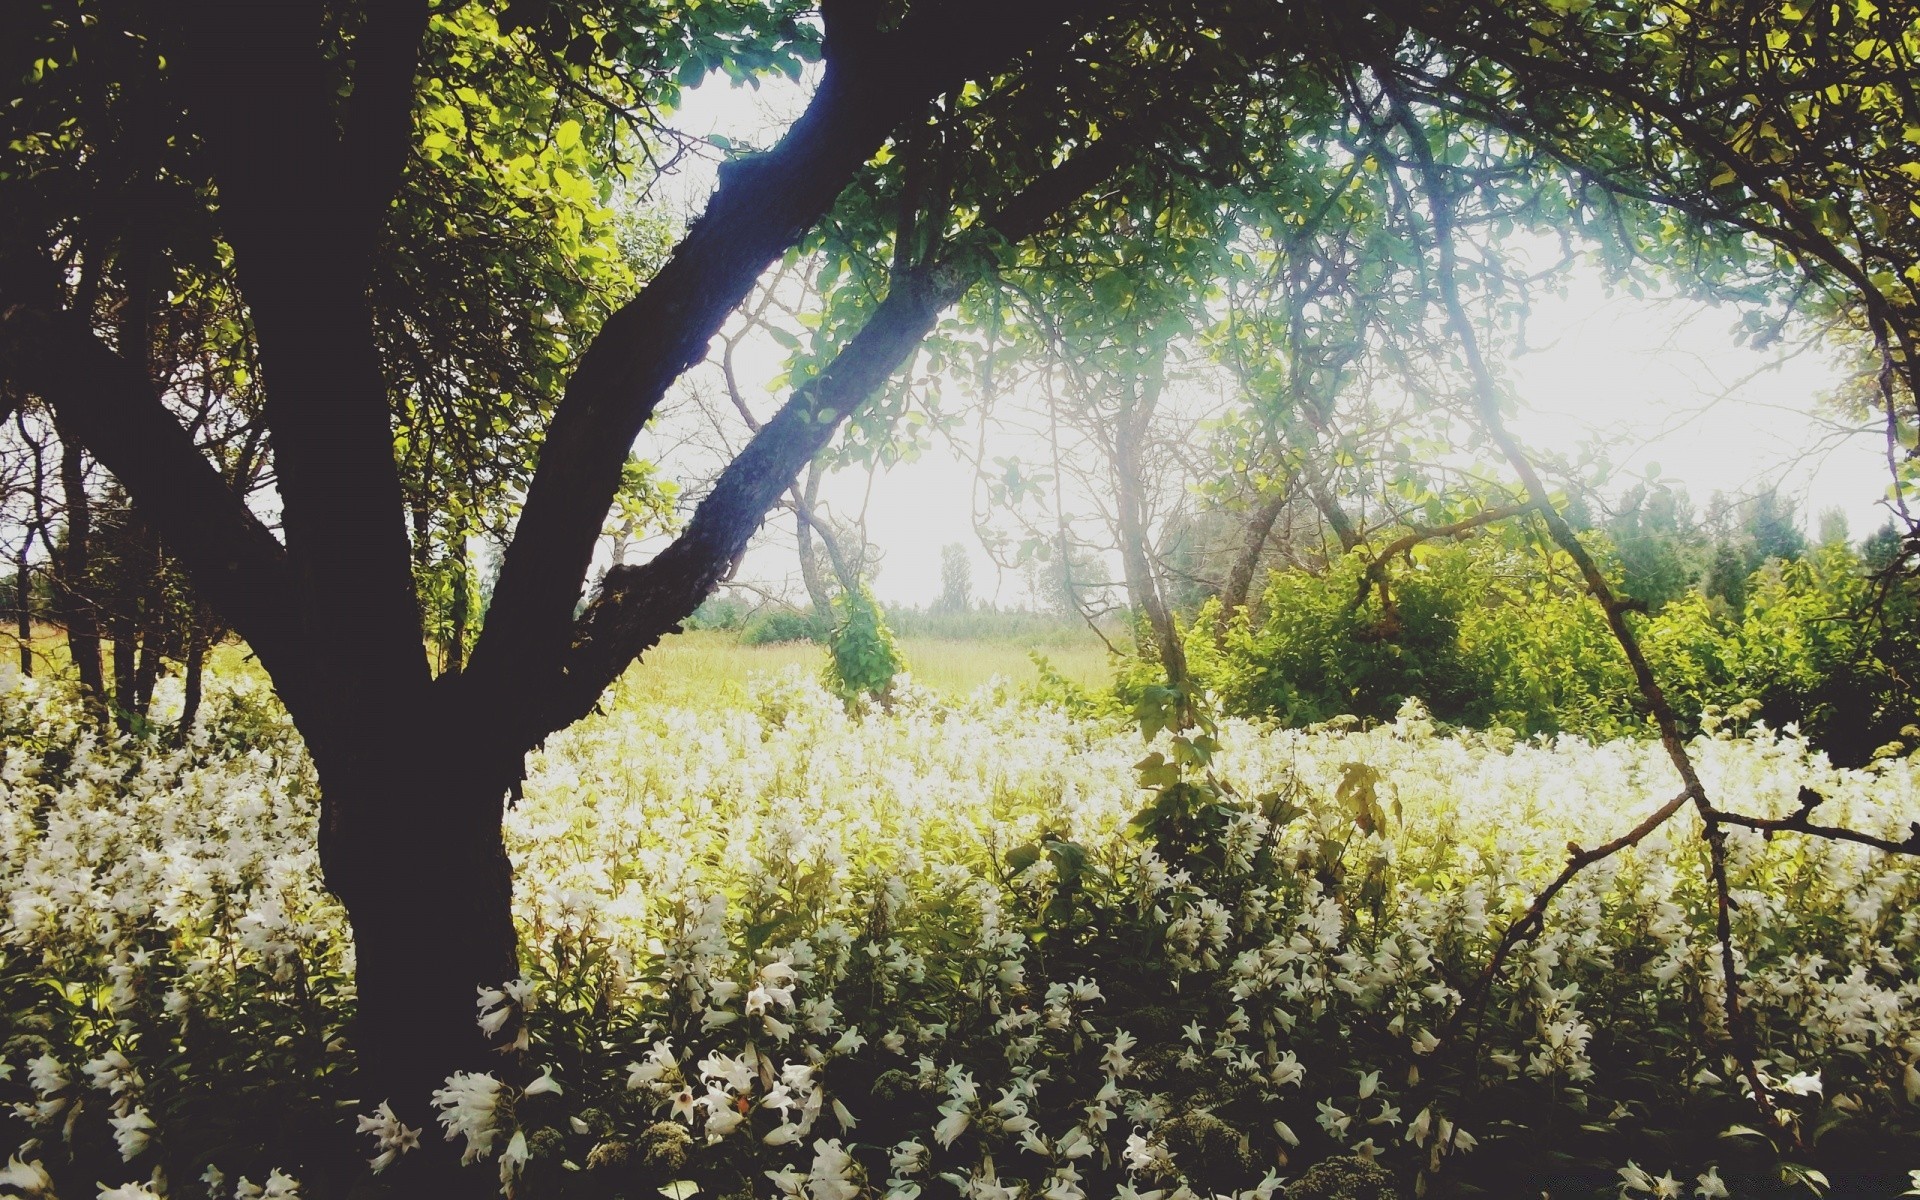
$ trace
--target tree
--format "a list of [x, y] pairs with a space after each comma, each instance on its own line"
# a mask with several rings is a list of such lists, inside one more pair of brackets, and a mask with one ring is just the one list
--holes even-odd
[[[584, 58], [651, 82], [647, 101], [748, 49], [767, 65], [822, 55], [826, 69], [807, 111], [775, 148], [731, 162], [705, 212], [643, 289], [604, 320], [552, 406], [480, 384], [464, 366], [428, 361], [425, 373], [496, 421], [537, 423], [536, 457], [483, 629], [465, 663], [434, 678], [425, 651], [409, 516], [406, 378], [381, 353], [377, 281], [425, 269], [397, 263], [388, 212], [407, 179], [449, 146], [440, 76], [424, 75], [437, 25], [423, 2], [334, 11], [312, 3], [230, 8], [203, 4], [82, 23], [37, 10], [14, 45], [85, 65], [72, 39], [133, 35], [149, 56], [126, 70], [166, 129], [147, 149], [188, 147], [176, 199], [230, 251], [256, 349], [282, 514], [277, 537], [203, 455], [138, 364], [104, 337], [60, 265], [93, 262], [51, 203], [6, 248], [0, 342], [8, 380], [53, 405], [74, 447], [88, 446], [185, 561], [203, 595], [254, 649], [304, 736], [322, 781], [322, 865], [357, 934], [358, 1046], [370, 1089], [422, 1124], [426, 1095], [450, 1070], [498, 1064], [472, 1020], [474, 986], [519, 973], [499, 812], [527, 750], [586, 711], [633, 658], [675, 627], [713, 587], [797, 472], [988, 266], [1117, 168], [1130, 139], [1086, 132], [1139, 117], [1134, 71], [1168, 76], [1166, 47], [1201, 42], [1206, 78], [1244, 76], [1243, 58], [1150, 11], [1121, 17], [1069, 6], [918, 4], [897, 21], [860, 2], [826, 5], [823, 46], [795, 8], [683, 10], [664, 24], [650, 9], [508, 10], [526, 29], [509, 47], [571, 86], [583, 81], [565, 66], [589, 28], [620, 30], [611, 46], [585, 45]], [[765, 268], [799, 243], [896, 130], [970, 164], [921, 194], [928, 151], [901, 154], [914, 178], [883, 172], [887, 236], [898, 245], [882, 299], [723, 473], [678, 540], [648, 563], [614, 568], [576, 619], [591, 556], [635, 434]], [[72, 124], [103, 146], [113, 137], [77, 100], [29, 88], [33, 103], [10, 118], [52, 148]], [[514, 204], [516, 160], [498, 163], [490, 195]], [[8, 173], [13, 192], [40, 195], [48, 172]], [[985, 150], [967, 148], [977, 122], [1006, 140]], [[580, 144], [563, 120], [549, 130], [556, 145]], [[962, 94], [964, 83], [998, 79], [993, 94]], [[1091, 60], [1132, 63], [1111, 78]], [[506, 446], [480, 446], [474, 458], [486, 464]], [[1158, 22], [1154, 53], [1136, 35]]]
[[934, 611], [946, 613], [964, 613], [971, 607], [971, 566], [965, 547], [957, 542], [942, 546], [941, 591], [934, 605]]

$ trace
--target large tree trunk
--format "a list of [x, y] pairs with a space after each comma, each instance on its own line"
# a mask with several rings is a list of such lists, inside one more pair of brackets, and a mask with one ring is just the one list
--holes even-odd
[[421, 1151], [395, 1163], [396, 1184], [415, 1195], [431, 1179], [433, 1195], [498, 1194], [499, 1178], [489, 1167], [454, 1170], [457, 1149], [440, 1141], [430, 1096], [455, 1071], [489, 1072], [512, 1082], [518, 1063], [488, 1043], [477, 1024], [476, 991], [519, 976], [517, 941], [511, 910], [513, 879], [501, 829], [503, 799], [516, 772], [466, 738], [440, 736], [416, 728], [406, 737], [360, 732], [353, 755], [316, 754], [323, 796], [320, 854], [327, 884], [347, 908], [355, 943], [357, 1012], [353, 1033], [365, 1109], [387, 1100], [406, 1123], [427, 1130]]

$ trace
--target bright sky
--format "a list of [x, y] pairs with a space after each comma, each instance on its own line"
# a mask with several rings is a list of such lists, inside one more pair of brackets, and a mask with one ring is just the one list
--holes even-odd
[[[1881, 525], [1887, 473], [1878, 433], [1840, 430], [1814, 408], [1839, 377], [1835, 366], [1814, 352], [1786, 358], [1741, 347], [1730, 332], [1737, 313], [1680, 301], [1610, 296], [1596, 274], [1575, 279], [1566, 297], [1537, 300], [1527, 329], [1531, 352], [1509, 364], [1524, 411], [1513, 427], [1535, 449], [1572, 456], [1596, 436], [1610, 441], [1614, 487], [1626, 488], [1657, 463], [1662, 480], [1685, 487], [1701, 510], [1715, 491], [1736, 495], [1775, 485], [1794, 500], [1809, 528], [1828, 507], [1843, 510], [1856, 539]], [[886, 553], [874, 588], [884, 601], [926, 605], [939, 592], [941, 547], [957, 541], [972, 554], [975, 595], [1009, 604], [1024, 603], [1024, 587], [1017, 578], [999, 580], [972, 527], [972, 470], [942, 449], [867, 482], [863, 474], [832, 479], [826, 493], [838, 513], [865, 512], [869, 538]], [[764, 145], [798, 112], [806, 94], [800, 85], [768, 84], [757, 92], [718, 81], [690, 92], [673, 123], [695, 137], [715, 133]], [[778, 586], [795, 574], [789, 518], [781, 520], [750, 553], [741, 576]], [[712, 165], [695, 163], [672, 182], [667, 201], [684, 211], [697, 212], [713, 182]], [[641, 447], [672, 462], [688, 431], [670, 420]], [[765, 354], [744, 358], [745, 373], [764, 380], [778, 370], [776, 359]]]

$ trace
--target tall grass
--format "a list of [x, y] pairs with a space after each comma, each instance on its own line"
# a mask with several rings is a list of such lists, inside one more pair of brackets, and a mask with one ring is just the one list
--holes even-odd
[[[679, 707], [713, 708], [745, 703], [749, 681], [796, 667], [812, 675], [825, 664], [825, 649], [809, 642], [745, 646], [734, 633], [715, 630], [694, 630], [670, 636], [628, 671], [619, 684], [618, 703], [660, 704]], [[912, 677], [919, 683], [943, 693], [962, 696], [997, 677], [1021, 687], [1039, 679], [1029, 651], [1038, 649], [1064, 677], [1088, 689], [1105, 689], [1113, 680], [1106, 649], [1083, 631], [1079, 643], [1028, 642], [1017, 638], [978, 640], [903, 634], [897, 639]]]

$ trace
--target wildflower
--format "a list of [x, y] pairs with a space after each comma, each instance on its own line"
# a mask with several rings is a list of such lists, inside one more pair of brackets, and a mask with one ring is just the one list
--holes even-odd
[[677, 1072], [677, 1065], [671, 1054], [670, 1041], [661, 1041], [655, 1043], [642, 1060], [629, 1064], [629, 1072], [626, 1085], [629, 1090], [637, 1090], [657, 1084], [671, 1071]]
[[814, 1143], [815, 1157], [807, 1178], [806, 1190], [809, 1200], [853, 1200], [859, 1194], [860, 1188], [854, 1177], [856, 1165], [839, 1140], [818, 1140]]
[[1275, 1086], [1281, 1087], [1300, 1084], [1306, 1074], [1306, 1068], [1299, 1063], [1294, 1052], [1290, 1050], [1280, 1056], [1271, 1070], [1268, 1077]]
[[1380, 1072], [1376, 1070], [1361, 1075], [1358, 1088], [1358, 1098], [1364, 1100], [1372, 1096], [1377, 1088]]
[[140, 1183], [128, 1183], [117, 1187], [109, 1188], [102, 1184], [96, 1200], [165, 1200], [161, 1194]]
[[449, 1142], [460, 1136], [466, 1140], [461, 1162], [469, 1163], [492, 1156], [492, 1143], [499, 1132], [494, 1121], [501, 1083], [489, 1074], [459, 1072], [447, 1079], [446, 1086], [433, 1092], [433, 1103], [440, 1111], [437, 1115]]
[[359, 1116], [357, 1122], [357, 1132], [372, 1134], [375, 1139], [378, 1153], [369, 1162], [375, 1174], [381, 1172], [399, 1156], [418, 1147], [421, 1130], [407, 1126], [396, 1117], [387, 1101], [383, 1101], [373, 1113]]
[[1344, 1139], [1351, 1117], [1327, 1101], [1323, 1100], [1318, 1102], [1319, 1114], [1315, 1121], [1331, 1136]]
[[1717, 1167], [1710, 1167], [1707, 1171], [1697, 1176], [1696, 1195], [1706, 1200], [1724, 1200], [1731, 1194], [1717, 1172]]
[[552, 1077], [552, 1067], [544, 1067], [539, 1077], [527, 1085], [523, 1095], [530, 1096], [545, 1094], [561, 1094], [562, 1088]]
[[143, 1106], [134, 1109], [127, 1115], [111, 1117], [109, 1122], [113, 1129], [115, 1142], [123, 1161], [129, 1161], [144, 1151], [149, 1144], [149, 1135], [156, 1127]]
[[673, 1117], [677, 1119], [683, 1119], [691, 1126], [700, 1101], [690, 1088], [684, 1087], [671, 1097], [670, 1101]]
[[16, 1156], [10, 1159], [4, 1168], [0, 1168], [0, 1188], [11, 1188], [28, 1197], [53, 1196], [53, 1182], [38, 1160], [24, 1163]]
[[1818, 1071], [1811, 1073], [1801, 1073], [1790, 1076], [1779, 1085], [1780, 1090], [1797, 1096], [1818, 1095], [1823, 1093], [1823, 1086], [1820, 1073]]
[[934, 1137], [944, 1147], [950, 1146], [968, 1127], [971, 1122], [971, 1117], [965, 1105], [949, 1102], [938, 1110], [942, 1118], [935, 1128]]
[[499, 1170], [503, 1193], [512, 1195], [513, 1183], [520, 1175], [529, 1157], [529, 1146], [524, 1131], [516, 1130], [501, 1154]]
[[44, 1053], [28, 1061], [27, 1066], [29, 1083], [40, 1096], [46, 1097], [65, 1088], [70, 1081], [64, 1067], [49, 1054]]

